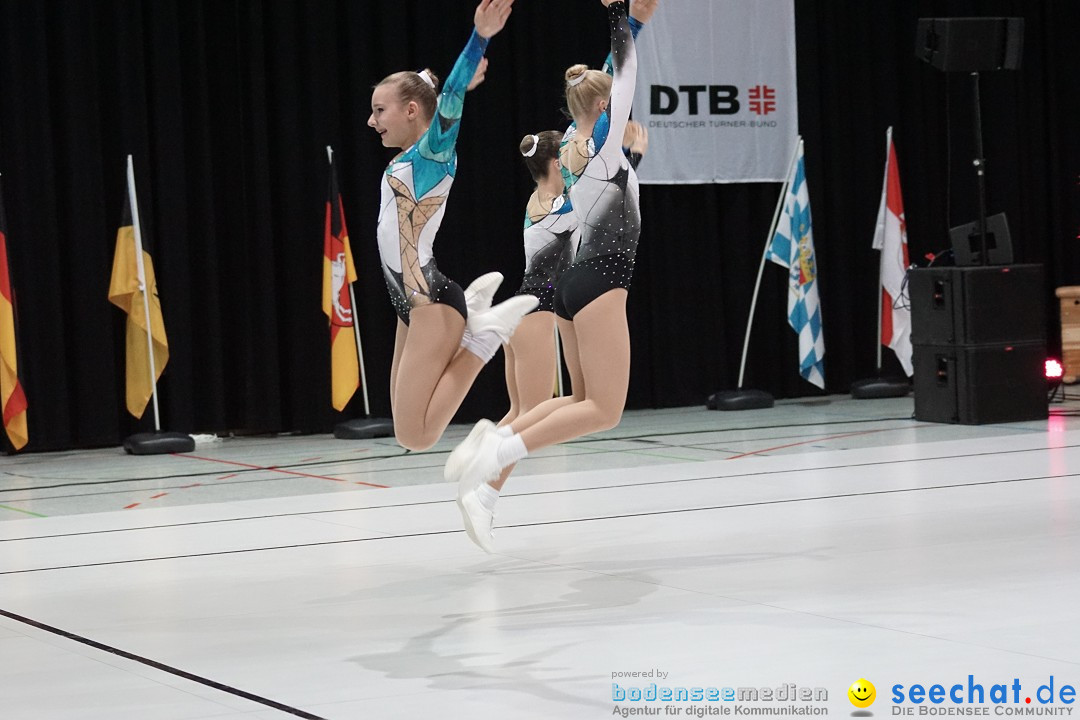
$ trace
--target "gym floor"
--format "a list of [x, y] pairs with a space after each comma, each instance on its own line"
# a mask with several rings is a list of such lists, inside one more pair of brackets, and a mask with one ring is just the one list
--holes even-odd
[[[1080, 682], [1080, 628], [1074, 603], [1080, 592], [1080, 401], [1053, 403], [1049, 420], [973, 427], [913, 420], [913, 399], [863, 400], [832, 396], [733, 414], [694, 408], [628, 412], [615, 430], [536, 453], [522, 462], [498, 502], [495, 555], [487, 555], [468, 541], [441, 465], [469, 427], [454, 425], [432, 450], [407, 454], [390, 439], [345, 441], [326, 436], [202, 438], [192, 454], [134, 457], [115, 449], [0, 457], [0, 689], [5, 720], [69, 718], [599, 718], [637, 713], [702, 717], [717, 714], [880, 716], [979, 706], [972, 685], [982, 685], [989, 714], [1072, 713], [1066, 689]], [[864, 677], [877, 687], [874, 704], [859, 710], [848, 697], [848, 687]], [[912, 687], [938, 684], [962, 699], [925, 700]], [[1005, 703], [991, 698], [994, 685], [1008, 686]]]

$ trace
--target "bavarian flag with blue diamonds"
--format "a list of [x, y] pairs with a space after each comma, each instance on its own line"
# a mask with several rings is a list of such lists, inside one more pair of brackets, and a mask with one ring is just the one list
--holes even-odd
[[825, 352], [817, 277], [817, 269], [813, 241], [811, 213], [804, 166], [803, 143], [800, 138], [797, 159], [789, 181], [782, 214], [767, 253], [767, 259], [789, 269], [788, 322], [799, 337], [799, 371], [801, 377], [824, 390], [824, 359]]

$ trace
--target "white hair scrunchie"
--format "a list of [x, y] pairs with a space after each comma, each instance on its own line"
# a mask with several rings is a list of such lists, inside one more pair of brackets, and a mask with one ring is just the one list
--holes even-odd
[[523, 156], [527, 158], [534, 156], [537, 150], [539, 139], [538, 135], [535, 134], [530, 136], [533, 142], [533, 144], [529, 151], [523, 153]]
[[573, 87], [581, 83], [585, 78], [587, 70], [579, 75], [568, 80], [567, 83], [568, 87]]
[[424, 82], [430, 87], [434, 90], [435, 86], [434, 82], [428, 73], [426, 69], [417, 73]]

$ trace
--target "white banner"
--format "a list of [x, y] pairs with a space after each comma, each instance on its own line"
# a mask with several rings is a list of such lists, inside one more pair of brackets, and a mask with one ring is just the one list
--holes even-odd
[[798, 134], [796, 83], [794, 0], [675, 0], [663, 3], [638, 37], [638, 73], [633, 117], [649, 129], [649, 149], [639, 169], [640, 182], [656, 184], [683, 183], [783, 182]]

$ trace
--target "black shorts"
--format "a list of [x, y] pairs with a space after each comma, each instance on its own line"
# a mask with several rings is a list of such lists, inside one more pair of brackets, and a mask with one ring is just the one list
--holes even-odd
[[599, 256], [571, 265], [559, 279], [556, 287], [554, 301], [554, 311], [559, 317], [570, 320], [586, 306], [610, 290], [617, 288], [629, 289], [633, 272], [633, 261], [621, 254]]
[[[445, 304], [455, 309], [467, 320], [468, 312], [464, 292], [458, 284], [440, 273], [430, 286], [430, 291], [431, 302], [424, 304]], [[407, 327], [410, 321], [409, 316], [413, 306], [405, 300], [400, 290], [395, 287], [388, 282], [391, 298], [391, 302], [396, 314]]]
[[548, 284], [538, 287], [530, 287], [523, 285], [514, 295], [534, 295], [538, 300], [538, 306], [529, 313], [546, 311], [550, 312], [554, 310], [555, 284]]

